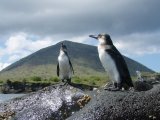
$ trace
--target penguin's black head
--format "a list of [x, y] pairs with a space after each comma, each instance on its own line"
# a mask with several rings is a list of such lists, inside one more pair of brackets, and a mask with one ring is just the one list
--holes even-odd
[[65, 46], [62, 42], [61, 44], [61, 48], [59, 49], [65, 52], [67, 52], [67, 49], [66, 44]]
[[110, 37], [110, 35], [106, 34], [98, 34], [98, 36], [92, 35], [90, 35], [88, 36], [96, 39], [99, 40], [100, 44], [113, 45], [112, 41]]

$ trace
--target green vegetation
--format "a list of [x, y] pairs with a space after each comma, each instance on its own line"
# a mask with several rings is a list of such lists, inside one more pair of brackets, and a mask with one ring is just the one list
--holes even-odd
[[0, 84], [4, 83], [3, 82], [3, 80], [0, 80]]
[[76, 76], [74, 78], [73, 76], [72, 82], [80, 84], [84, 84], [92, 86], [101, 86], [108, 82], [109, 80], [110, 79], [106, 76], [84, 76], [80, 77]]
[[[106, 76], [102, 76], [96, 75], [98, 76], [86, 76], [78, 77], [80, 76], [75, 76], [72, 78], [72, 82], [75, 83], [81, 84], [85, 84], [93, 86], [100, 86], [109, 81], [109, 78]], [[5, 84], [9, 82], [9, 81], [13, 83], [19, 82], [28, 84], [37, 83], [45, 83], [52, 84], [56, 84], [60, 82], [61, 82], [59, 78], [57, 77], [51, 77], [47, 79], [46, 78], [42, 78], [38, 76], [32, 76], [34, 77], [20, 79], [18, 80], [10, 79], [4, 80], [0, 80], [0, 84]]]
[[[61, 82], [58, 77], [51, 77], [47, 79], [48, 78], [44, 78], [37, 76], [32, 76], [34, 77], [19, 79], [20, 80], [9, 79], [1, 81], [0, 81], [2, 88], [1, 87], [1, 92], [6, 93], [14, 92], [14, 94], [16, 90], [16, 94], [18, 92], [30, 92], [39, 90], [47, 86], [59, 83]], [[78, 77], [80, 76], [75, 76], [72, 78], [72, 82], [75, 83], [79, 84], [83, 84], [91, 86], [96, 86], [96, 87], [104, 85], [105, 83], [109, 81], [108, 77], [103, 75], [104, 76], [100, 75], [94, 76], [89, 75], [91, 76], [84, 76]]]
[[35, 76], [30, 79], [33, 81], [38, 82], [42, 80], [41, 77]]
[[[32, 83], [30, 84], [35, 83], [42, 83], [55, 84], [59, 82], [59, 78], [57, 77], [51, 77], [47, 79], [48, 78], [43, 78], [39, 76], [34, 76], [29, 78], [25, 78], [22, 80], [17, 80], [18, 81], [24, 82], [22, 81], [24, 81], [29, 84]], [[15, 80], [11, 80], [11, 81], [15, 81]]]
[[[0, 80], [0, 91], [4, 93], [9, 93], [11, 92], [15, 93], [16, 90], [16, 93], [23, 92], [30, 92], [39, 90], [47, 86], [56, 84], [61, 82], [58, 77], [42, 78], [44, 77], [36, 76], [32, 76], [32, 77], [20, 79], [17, 80], [13, 79]], [[87, 77], [87, 75], [79, 76], [73, 76], [72, 81], [74, 83], [87, 85], [92, 86], [99, 87], [105, 85], [108, 81], [109, 83], [109, 78], [106, 74], [102, 73], [100, 74], [90, 75], [90, 73]], [[150, 73], [142, 72], [142, 77], [145, 79], [160, 79], [160, 73], [156, 73], [152, 74]], [[133, 75], [132, 80], [137, 80], [137, 77]]]
[[[18, 61], [9, 66], [5, 69], [0, 72], [0, 79], [2, 80], [6, 80], [8, 79], [16, 81], [21, 81], [25, 78], [27, 80], [37, 82], [49, 81], [49, 80], [52, 76], [56, 76], [56, 69], [58, 53], [59, 53], [60, 43], [57, 44], [46, 48], [44, 48]], [[75, 76], [77, 76], [84, 80], [86, 75], [88, 79], [91, 76], [97, 76], [101, 78], [102, 80], [101, 76], [105, 76], [104, 70], [102, 66], [98, 57], [97, 47], [78, 43], [66, 41], [64, 41], [64, 44], [67, 45], [69, 51], [69, 55], [71, 59], [75, 73]], [[126, 62], [130, 71], [131, 75], [135, 75], [136, 74], [135, 70], [143, 71], [154, 72], [153, 71], [139, 63], [133, 60], [126, 57], [125, 58]], [[94, 81], [86, 82], [89, 84], [100, 84]], [[58, 81], [55, 78], [55, 81], [54, 80], [50, 80], [51, 83]], [[34, 78], [34, 76], [41, 77], [39, 78]], [[81, 82], [81, 80], [78, 81]]]
[[0, 83], [1, 87], [0, 85], [0, 91], [4, 93], [13, 93], [26, 92], [30, 92], [39, 90], [47, 86], [58, 83], [59, 81], [60, 80], [56, 77], [52, 77], [48, 79], [44, 79], [38, 76], [34, 76], [30, 78], [24, 78], [21, 80], [22, 79], [17, 80], [11, 79], [4, 80], [2, 81], [1, 79]]
[[60, 81], [58, 77], [52, 77], [50, 78], [49, 79], [49, 80], [52, 84], [52, 82], [55, 83], [56, 83]]

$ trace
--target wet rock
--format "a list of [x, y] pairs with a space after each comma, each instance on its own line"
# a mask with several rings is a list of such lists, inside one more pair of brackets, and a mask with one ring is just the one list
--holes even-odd
[[92, 97], [91, 101], [83, 108], [79, 111], [67, 119], [68, 120], [154, 120], [159, 120], [160, 118], [160, 84], [155, 84], [157, 85], [153, 85], [153, 88], [149, 90], [145, 91], [138, 92], [132, 91], [117, 91], [117, 92], [101, 90], [94, 91], [95, 93], [94, 97]]
[[115, 92], [102, 89], [96, 89], [93, 91], [82, 91], [80, 85], [74, 85], [74, 87], [69, 85], [65, 86], [60, 85], [47, 87], [44, 89], [35, 93], [30, 94], [26, 96], [9, 101], [5, 103], [0, 104], [0, 114], [3, 118], [7, 119], [12, 116], [14, 116], [13, 119], [18, 120], [65, 120], [63, 119], [72, 120], [151, 120], [155, 120], [160, 118], [160, 84], [154, 84], [152, 89], [145, 89], [148, 91], [117, 91]]
[[[22, 97], [21, 98], [17, 98], [7, 102], [3, 103], [0, 104], [0, 117], [2, 118], [8, 119], [8, 116], [15, 116], [11, 119], [20, 120], [63, 120], [71, 115], [76, 111], [77, 111], [83, 106], [89, 102], [89, 98], [88, 100], [83, 99], [90, 97], [81, 90], [76, 88], [69, 85], [65, 86], [61, 85], [56, 85], [58, 86], [53, 86], [47, 87], [44, 89], [35, 93], [30, 94]], [[15, 113], [11, 115], [10, 114], [6, 115], [6, 113]], [[80, 103], [81, 100], [84, 100], [85, 102]]]
[[141, 81], [135, 81], [134, 84], [134, 89], [137, 91], [145, 91], [149, 90], [153, 88], [153, 85], [149, 83], [144, 81], [145, 82]]

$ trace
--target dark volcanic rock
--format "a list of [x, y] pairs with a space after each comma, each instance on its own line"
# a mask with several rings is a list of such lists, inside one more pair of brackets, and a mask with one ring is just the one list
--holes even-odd
[[61, 85], [47, 87], [47, 88], [32, 94], [6, 102], [7, 103], [0, 104], [0, 118], [8, 118], [13, 115], [16, 120], [65, 120], [63, 119], [72, 120], [141, 120], [160, 119], [160, 84], [155, 84], [151, 90], [138, 92], [130, 91], [120, 91], [114, 92], [110, 91], [106, 91], [102, 89], [98, 89], [93, 91], [87, 92], [91, 97], [91, 101], [88, 103], [90, 99], [83, 91], [79, 89], [79, 85], [69, 86], [71, 85], [65, 86], [59, 86]]
[[62, 120], [66, 118], [76, 111], [80, 109], [80, 107], [81, 107], [89, 101], [90, 100], [83, 102], [82, 100], [85, 98], [87, 98], [83, 91], [80, 91], [82, 90], [76, 88], [69, 85], [65, 86], [59, 85], [55, 86], [51, 86], [44, 89], [35, 93], [33, 93], [23, 97], [14, 99], [10, 101], [3, 103], [0, 104], [0, 120], [5, 118], [9, 118], [11, 115], [16, 120], [53, 120]]
[[159, 120], [160, 118], [160, 84], [158, 85], [154, 85], [152, 89], [147, 91], [138, 92], [126, 91], [119, 91], [115, 92], [107, 91], [102, 90], [97, 93], [94, 98], [92, 98], [91, 102], [85, 106], [82, 110], [79, 111], [69, 118], [66, 120], [150, 120], [155, 119]]
[[137, 81], [135, 81], [134, 84], [134, 89], [137, 91], [145, 91], [149, 90], [153, 88], [153, 85], [147, 82]]

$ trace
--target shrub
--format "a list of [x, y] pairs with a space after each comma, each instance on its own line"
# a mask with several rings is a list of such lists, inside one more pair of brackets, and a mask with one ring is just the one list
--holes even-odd
[[91, 81], [90, 84], [94, 86], [95, 84], [96, 86], [96, 82], [95, 81]]
[[77, 76], [76, 75], [73, 79], [73, 81], [77, 83], [81, 83], [83, 81]]
[[8, 89], [11, 89], [13, 85], [12, 86], [12, 81], [8, 79], [7, 80], [5, 84], [10, 88]]
[[59, 78], [55, 77], [51, 77], [49, 80], [49, 81], [58, 82], [59, 82]]
[[90, 78], [91, 80], [100, 81], [102, 79], [98, 76], [91, 76]]
[[41, 77], [35, 76], [30, 79], [37, 82], [42, 80]]
[[25, 86], [22, 82], [16, 81], [14, 82], [12, 82], [13, 89], [15, 90], [19, 90], [24, 91], [25, 90]]
[[59, 80], [56, 76], [54, 79], [54, 82], [59, 82]]
[[83, 81], [87, 82], [89, 80], [86, 78], [84, 78]]
[[4, 81], [0, 80], [0, 84], [4, 83], [2, 82]]

